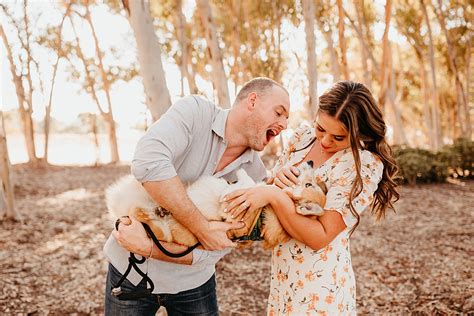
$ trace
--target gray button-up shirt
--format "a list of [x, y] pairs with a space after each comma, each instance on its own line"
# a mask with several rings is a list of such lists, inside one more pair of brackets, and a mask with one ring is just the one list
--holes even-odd
[[[214, 172], [226, 148], [225, 126], [229, 112], [198, 96], [190, 96], [182, 99], [171, 106], [168, 110], [146, 133], [138, 142], [131, 168], [133, 174], [138, 181], [142, 182], [167, 180], [177, 175], [185, 184], [193, 182], [203, 175], [212, 175], [223, 178], [230, 182], [237, 181], [236, 172], [239, 168], [243, 168], [256, 181], [262, 181], [266, 176], [265, 168], [257, 152], [249, 149], [220, 172]], [[193, 252], [193, 265], [187, 265], [176, 264], [157, 260], [147, 260], [141, 267], [142, 271], [146, 271], [155, 284], [154, 293], [176, 293], [195, 288], [205, 283], [215, 273], [215, 263], [231, 250], [207, 251], [196, 249]], [[118, 244], [111, 234], [104, 247], [104, 253], [113, 266], [123, 274], [127, 268], [129, 253]], [[134, 285], [138, 284], [142, 277], [132, 269], [128, 278]]]

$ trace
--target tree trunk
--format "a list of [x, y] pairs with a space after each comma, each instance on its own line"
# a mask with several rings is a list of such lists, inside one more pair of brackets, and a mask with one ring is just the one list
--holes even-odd
[[389, 42], [388, 35], [390, 27], [391, 11], [391, 0], [387, 0], [385, 7], [385, 30], [383, 35], [382, 50], [382, 56], [380, 76], [380, 86], [379, 101], [379, 105], [384, 111], [385, 107], [385, 104], [387, 96], [388, 84], [388, 79], [389, 73], [387, 64], [389, 57], [390, 52], [389, 51]]
[[53, 73], [48, 103], [45, 108], [44, 129], [44, 135], [45, 139], [44, 144], [44, 163], [48, 164], [49, 142], [50, 123], [52, 104], [53, 95], [58, 66], [61, 58], [61, 36], [64, 23], [65, 20], [69, 15], [72, 3], [71, 1], [68, 5], [65, 13], [58, 28], [56, 43], [57, 49], [57, 56], [56, 61], [53, 67]]
[[36, 154], [34, 136], [34, 130], [33, 123], [31, 115], [31, 109], [32, 107], [31, 100], [27, 100], [21, 76], [17, 75], [16, 68], [13, 59], [12, 51], [2, 25], [0, 25], [0, 34], [4, 43], [5, 47], [7, 51], [7, 56], [9, 61], [11, 73], [15, 87], [18, 102], [19, 110], [22, 119], [23, 129], [27, 151], [29, 159], [29, 163], [35, 164], [39, 162]]
[[308, 88], [309, 102], [310, 112], [314, 118], [316, 115], [318, 108], [317, 78], [318, 77], [317, 66], [316, 46], [315, 41], [314, 23], [315, 15], [315, 9], [314, 4], [312, 0], [302, 0], [302, 6], [305, 24], [305, 29], [307, 49], [307, 73], [309, 84]]
[[333, 77], [333, 81], [336, 82], [340, 80], [341, 76], [341, 71], [337, 53], [336, 49], [334, 47], [334, 43], [332, 37], [331, 31], [331, 27], [330, 26], [328, 30], [325, 29], [323, 22], [319, 19], [317, 17], [316, 21], [320, 30], [324, 37], [325, 38], [330, 59], [331, 69], [331, 73]]
[[338, 24], [339, 44], [341, 51], [341, 64], [342, 72], [344, 80], [349, 80], [349, 73], [346, 54], [346, 42], [344, 36], [344, 11], [343, 7], [342, 0], [337, 0], [338, 11], [339, 19]]
[[433, 121], [431, 117], [432, 117], [430, 104], [429, 99], [430, 99], [428, 82], [427, 81], [427, 75], [423, 58], [418, 58], [420, 74], [421, 88], [423, 95], [423, 112], [425, 127], [426, 131], [425, 132], [426, 137], [430, 145], [430, 148], [433, 149], [434, 147], [433, 127], [432, 126]]
[[472, 128], [470, 122], [470, 116], [469, 109], [465, 92], [463, 85], [460, 79], [459, 72], [456, 63], [454, 49], [446, 27], [446, 24], [442, 8], [442, 4], [441, 0], [438, 0], [438, 6], [439, 6], [437, 14], [441, 28], [446, 38], [448, 55], [449, 66], [455, 78], [456, 90], [458, 109], [458, 115], [460, 119], [461, 129], [462, 135], [468, 139], [471, 139], [472, 132]]
[[102, 117], [104, 118], [107, 123], [108, 135], [109, 143], [111, 147], [111, 158], [111, 162], [112, 164], [117, 163], [119, 162], [118, 149], [118, 145], [116, 133], [116, 126], [115, 122], [113, 118], [112, 112], [105, 112], [107, 113], [103, 113]]
[[[197, 86], [195, 78], [196, 76], [195, 66], [192, 61], [192, 58], [188, 58], [187, 65], [187, 71], [189, 75], [187, 78], [191, 93], [195, 94], [199, 94], [199, 90]], [[192, 49], [192, 45], [188, 44], [187, 50], [188, 56], [191, 56]]]
[[91, 28], [96, 50], [96, 54], [98, 58], [98, 65], [101, 76], [102, 77], [103, 87], [106, 96], [107, 104], [107, 112], [103, 115], [108, 125], [109, 147], [110, 145], [111, 163], [114, 164], [120, 162], [117, 139], [116, 134], [115, 122], [113, 117], [113, 113], [111, 101], [110, 90], [110, 83], [107, 76], [103, 63], [103, 56], [99, 44], [94, 25], [93, 24], [88, 5], [86, 3], [86, 18]]
[[196, 1], [202, 24], [205, 30], [207, 43], [211, 59], [212, 71], [212, 79], [217, 93], [219, 105], [223, 108], [230, 108], [230, 99], [227, 82], [227, 78], [225, 72], [222, 59], [222, 55], [213, 18], [210, 5], [208, 0], [198, 0]]
[[47, 105], [45, 109], [44, 128], [44, 163], [48, 164], [49, 143], [49, 139], [50, 125], [51, 117], [52, 99], [55, 85], [55, 81], [58, 67], [60, 59], [59, 55], [53, 67], [53, 73], [51, 85], [51, 88], [49, 96], [49, 100]]
[[176, 0], [175, 5], [176, 5], [175, 9], [174, 7], [175, 13], [173, 17], [174, 19], [176, 37], [180, 45], [181, 57], [179, 62], [179, 66], [181, 75], [180, 86], [180, 96], [184, 97], [185, 93], [184, 92], [184, 79], [186, 76], [187, 61], [186, 59], [187, 55], [185, 30], [185, 18], [182, 12], [182, 0]]
[[100, 164], [100, 149], [98, 133], [97, 118], [95, 114], [89, 114], [88, 117], [88, 122], [90, 126], [93, 139], [95, 148], [95, 166], [101, 165]]
[[[109, 144], [111, 152], [111, 163], [115, 163], [118, 162], [118, 153], [117, 141], [115, 129], [115, 123], [111, 112], [112, 108], [110, 106], [108, 112], [103, 110], [99, 100], [95, 86], [95, 82], [90, 71], [85, 57], [84, 57], [80, 43], [73, 20], [70, 17], [71, 24], [75, 37], [77, 44], [77, 49], [76, 49], [78, 57], [81, 61], [84, 67], [84, 71], [86, 80], [86, 84], [90, 90], [90, 93], [97, 106], [102, 118], [103, 118], [107, 125], [107, 130], [109, 138]], [[117, 155], [114, 157], [114, 151], [116, 151]]]
[[233, 63], [231, 68], [231, 72], [234, 80], [235, 85], [234, 86], [236, 91], [243, 83], [242, 68], [242, 61], [240, 57], [240, 51], [241, 43], [240, 39], [241, 29], [241, 24], [240, 22], [242, 18], [242, 4], [241, 0], [231, 1], [231, 6], [233, 14], [232, 15], [232, 38], [231, 43], [233, 58]]
[[[276, 31], [277, 33], [276, 38], [277, 38], [275, 42], [272, 42], [273, 45], [270, 50], [275, 50], [277, 56], [276, 60], [276, 64], [274, 68], [273, 79], [278, 82], [281, 82], [282, 70], [281, 66], [283, 61], [281, 51], [281, 27], [282, 23], [281, 22], [282, 16], [281, 12], [278, 7], [278, 3], [275, 1], [272, 2], [272, 6], [273, 20], [276, 26]], [[271, 38], [275, 38], [274, 33], [275, 28], [271, 28]]]
[[[375, 58], [372, 52], [371, 45], [370, 47], [368, 37], [364, 36], [363, 24], [356, 24], [354, 21], [346, 11], [343, 12], [345, 12], [345, 16], [349, 19], [350, 22], [357, 34], [359, 41], [364, 49], [366, 58], [370, 60], [372, 64], [372, 71], [378, 74], [380, 72], [380, 68], [378, 63]], [[362, 19], [362, 22], [365, 23]]]
[[387, 97], [393, 113], [394, 115], [394, 124], [395, 144], [408, 144], [408, 142], [404, 129], [401, 113], [397, 105], [398, 103], [396, 100], [396, 84], [395, 71], [394, 71], [392, 55], [390, 46], [389, 44], [388, 51], [388, 66], [387, 64], [388, 70]]
[[367, 87], [372, 90], [371, 72], [368, 67], [368, 63], [367, 61], [369, 57], [368, 54], [369, 48], [364, 39], [362, 29], [362, 22], [361, 5], [359, 0], [355, 0], [354, 5], [356, 13], [357, 21], [357, 25], [354, 23], [353, 25], [356, 30], [361, 51], [361, 61], [364, 75], [362, 80]]
[[[472, 57], [474, 54], [474, 50], [472, 47], [471, 41], [473, 40], [473, 35], [471, 32], [467, 41], [468, 44], [466, 50], [466, 91], [468, 102], [470, 105], [474, 104], [474, 90], [472, 86], [474, 82], [471, 77], [473, 73], [474, 63], [472, 63]], [[469, 123], [472, 127], [471, 121], [471, 118], [469, 115]]]
[[9, 159], [7, 146], [6, 141], [6, 136], [4, 126], [3, 112], [0, 109], [0, 125], [1, 123], [0, 132], [0, 166], [1, 170], [0, 185], [1, 190], [0, 193], [0, 219], [5, 218], [16, 220], [20, 219], [19, 213], [15, 210], [14, 194], [10, 171], [11, 167]]
[[432, 121], [433, 135], [433, 148], [436, 152], [441, 147], [442, 143], [441, 131], [439, 113], [439, 95], [437, 82], [436, 75], [436, 70], [435, 65], [433, 41], [430, 22], [424, 0], [420, 0], [421, 7], [425, 18], [428, 32], [429, 44], [429, 51], [430, 59], [429, 57], [431, 71], [432, 89], [430, 94], [432, 99], [431, 111], [432, 115], [431, 117]]
[[[248, 26], [246, 29], [244, 25], [244, 29], [246, 30], [249, 39], [247, 43], [247, 49], [246, 51], [248, 55], [253, 56], [257, 54], [255, 45], [260, 41], [258, 33], [252, 31]], [[243, 1], [243, 16], [247, 17], [252, 15], [251, 6], [254, 4], [250, 1]], [[244, 63], [243, 68], [247, 69], [251, 76], [256, 76], [257, 72], [255, 63], [249, 62], [251, 63]], [[250, 78], [244, 77], [242, 81], [246, 81]]]
[[191, 62], [189, 56], [189, 47], [190, 45], [187, 37], [185, 33], [186, 27], [186, 20], [184, 15], [182, 11], [182, 0], [177, 0], [177, 8], [175, 17], [177, 28], [177, 34], [178, 40], [181, 46], [181, 57], [180, 68], [182, 77], [187, 79], [189, 89], [192, 94], [198, 93], [198, 91], [194, 77], [189, 70], [189, 63]]
[[146, 96], [146, 103], [154, 120], [156, 120], [168, 109], [171, 104], [171, 98], [167, 87], [165, 75], [161, 59], [161, 47], [154, 29], [150, 13], [149, 2], [145, 0], [121, 0], [128, 14], [129, 22], [133, 30], [137, 44], [138, 59], [140, 66], [139, 72], [143, 79], [144, 88]]

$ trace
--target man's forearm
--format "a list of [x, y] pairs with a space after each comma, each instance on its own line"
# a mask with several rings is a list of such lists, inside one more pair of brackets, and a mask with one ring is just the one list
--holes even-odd
[[[163, 253], [159, 249], [156, 245], [153, 245], [152, 258], [158, 260], [181, 264], [190, 265], [192, 264], [193, 260], [193, 254], [192, 252], [182, 257], [174, 258], [170, 257], [167, 255]], [[184, 251], [188, 248], [183, 246], [171, 243], [162, 243], [163, 247], [170, 252], [175, 253], [179, 253]]]
[[167, 180], [147, 182], [143, 184], [144, 187], [156, 203], [171, 212], [174, 218], [180, 223], [190, 230], [195, 235], [204, 229], [209, 224], [207, 220], [197, 208], [190, 199], [187, 194], [184, 186], [180, 179], [177, 176]]

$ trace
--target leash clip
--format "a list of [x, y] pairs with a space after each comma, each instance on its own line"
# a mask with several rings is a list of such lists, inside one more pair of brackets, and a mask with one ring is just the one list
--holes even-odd
[[121, 295], [122, 294], [122, 290], [121, 287], [115, 287], [117, 288], [113, 288], [111, 291], [111, 293], [112, 295], [117, 297]]

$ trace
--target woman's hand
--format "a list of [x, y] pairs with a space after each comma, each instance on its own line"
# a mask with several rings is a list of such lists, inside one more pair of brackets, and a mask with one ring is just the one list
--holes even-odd
[[230, 213], [233, 218], [237, 218], [242, 212], [246, 212], [241, 221], [245, 221], [256, 211], [268, 204], [269, 204], [273, 194], [283, 193], [281, 190], [273, 186], [264, 185], [253, 188], [237, 190], [225, 196], [224, 200], [227, 204], [227, 205], [224, 211]]
[[297, 184], [299, 183], [298, 177], [300, 173], [299, 169], [296, 167], [292, 166], [290, 167], [286, 167], [282, 168], [276, 173], [274, 181], [274, 184], [281, 189], [286, 189], [284, 188], [292, 187]]

